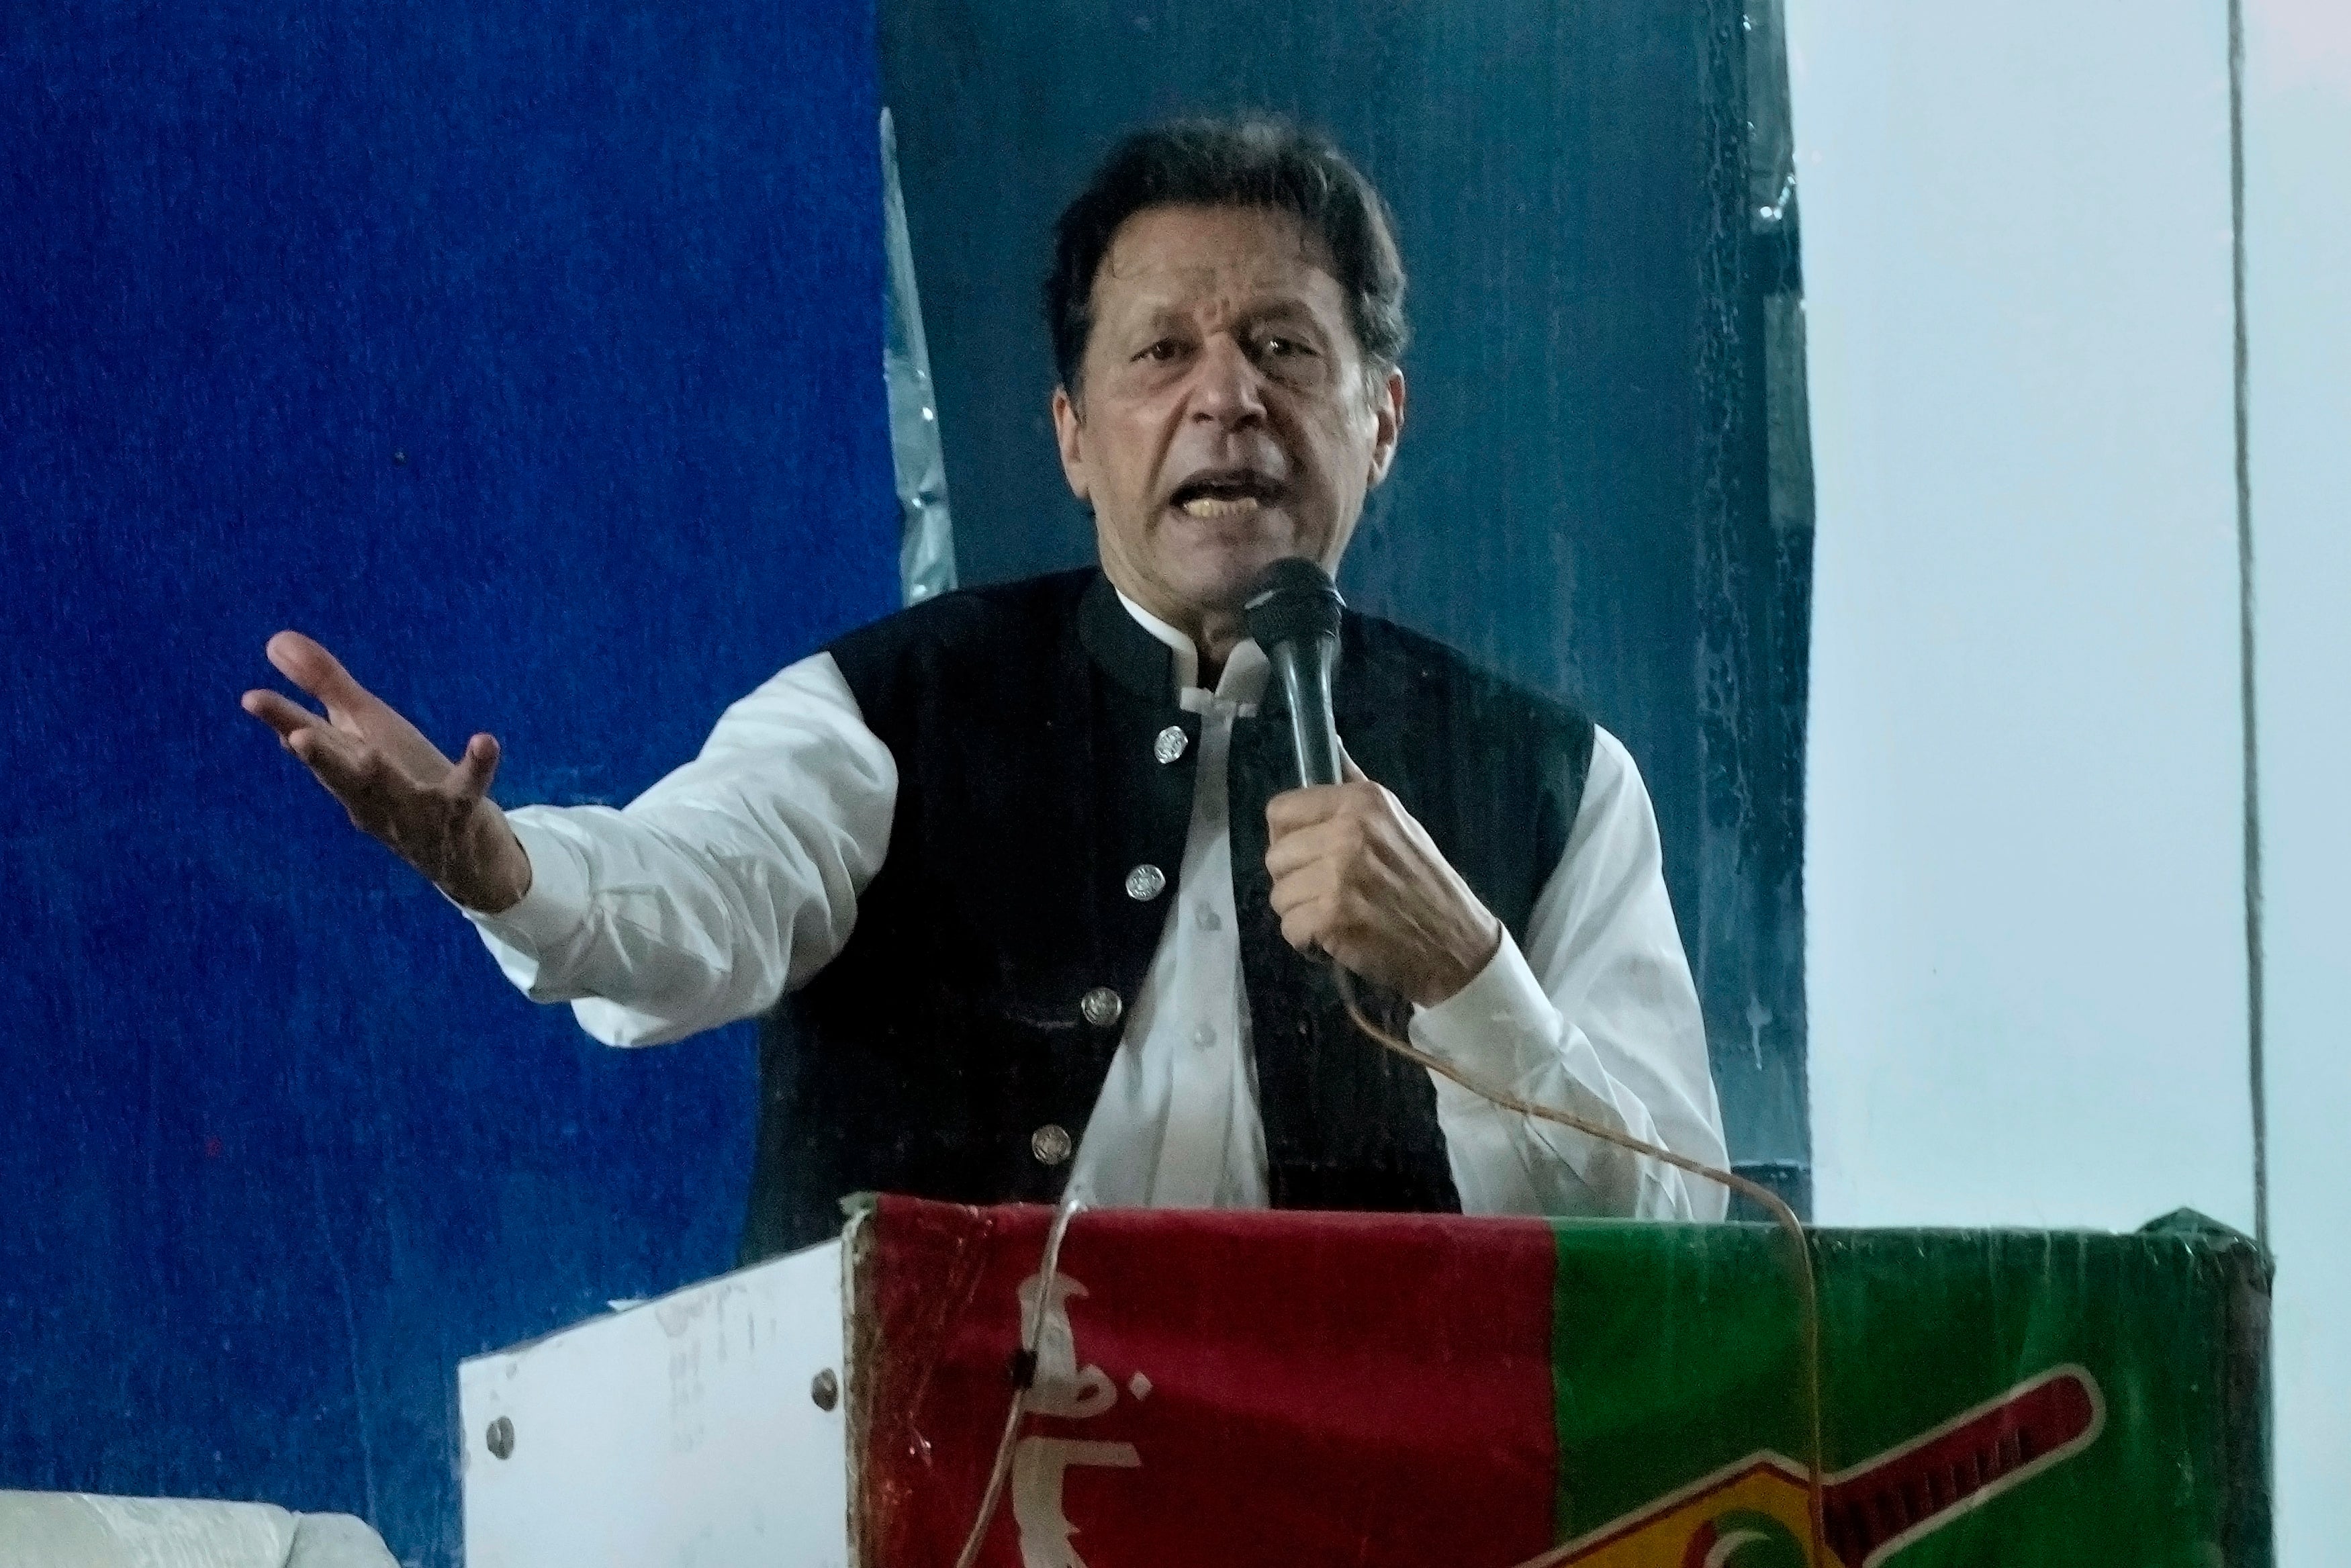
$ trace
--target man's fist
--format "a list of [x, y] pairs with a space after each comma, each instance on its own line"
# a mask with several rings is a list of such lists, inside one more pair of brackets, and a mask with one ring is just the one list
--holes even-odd
[[461, 904], [496, 914], [519, 901], [530, 884], [529, 859], [486, 791], [499, 762], [496, 739], [477, 733], [454, 765], [404, 717], [363, 688], [324, 647], [288, 630], [271, 638], [266, 653], [279, 672], [326, 707], [324, 718], [272, 690], [248, 690], [241, 699], [244, 709], [274, 729], [285, 748], [304, 763], [345, 808], [352, 822], [383, 842]]
[[1281, 918], [1284, 938], [1301, 952], [1324, 952], [1345, 967], [1426, 1008], [1454, 996], [1484, 968], [1499, 949], [1503, 929], [1393, 794], [1364, 775], [1349, 758], [1344, 763], [1347, 781], [1336, 786], [1296, 789], [1275, 796], [1267, 806], [1273, 909]]

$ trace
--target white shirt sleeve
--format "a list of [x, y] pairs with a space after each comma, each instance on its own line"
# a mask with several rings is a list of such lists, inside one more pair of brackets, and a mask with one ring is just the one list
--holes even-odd
[[628, 1046], [664, 1042], [764, 1011], [837, 955], [852, 932], [858, 900], [886, 854], [898, 781], [894, 758], [865, 725], [840, 668], [827, 653], [793, 664], [726, 710], [699, 754], [625, 807], [519, 808], [508, 818], [532, 864], [532, 884], [520, 903], [496, 915], [466, 912], [508, 978], [536, 1001], [570, 1001], [581, 1028], [607, 1045]]
[[[1416, 1012], [1410, 1030], [1414, 1044], [1487, 1082], [1719, 1168], [1727, 1158], [1700, 1009], [1662, 875], [1661, 849], [1653, 810], [1634, 761], [1617, 738], [1600, 729], [1570, 841], [1532, 910], [1524, 953], [1507, 934], [1489, 966], [1458, 995]], [[1432, 1073], [1453, 1173], [1465, 1212], [1716, 1219], [1726, 1211], [1728, 1193], [1719, 1185], [1572, 1130], [1504, 1110]]]

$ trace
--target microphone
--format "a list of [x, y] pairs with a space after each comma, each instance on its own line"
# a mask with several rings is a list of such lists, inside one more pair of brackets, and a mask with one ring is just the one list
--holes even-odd
[[1248, 631], [1266, 654], [1287, 698], [1301, 786], [1336, 785], [1342, 781], [1341, 752], [1332, 717], [1332, 679], [1339, 651], [1339, 627], [1344, 602], [1329, 576], [1313, 561], [1290, 557], [1270, 564], [1244, 602]]

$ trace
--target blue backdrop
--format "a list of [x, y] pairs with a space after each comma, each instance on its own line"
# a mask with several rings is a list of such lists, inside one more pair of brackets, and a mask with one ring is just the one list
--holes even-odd
[[872, 15], [864, 1], [324, 3], [287, 13], [169, 0], [12, 7], [0, 30], [0, 750], [8, 809], [0, 857], [0, 1054], [9, 1131], [0, 1141], [0, 1486], [254, 1497], [370, 1516], [408, 1563], [456, 1562], [455, 1362], [729, 1264], [747, 1171], [753, 1063], [740, 1033], [636, 1056], [605, 1051], [505, 988], [465, 925], [343, 816], [235, 705], [277, 627], [309, 630], [450, 749], [478, 727], [507, 743], [504, 800], [622, 800], [692, 751], [722, 705], [829, 634], [893, 606], [896, 539], [883, 392]]

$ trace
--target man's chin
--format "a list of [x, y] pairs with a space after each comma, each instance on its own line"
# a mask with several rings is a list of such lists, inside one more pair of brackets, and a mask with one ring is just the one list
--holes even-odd
[[1262, 538], [1217, 548], [1183, 552], [1178, 559], [1166, 562], [1166, 580], [1188, 603], [1207, 612], [1238, 613], [1268, 568], [1277, 560], [1295, 556], [1317, 554], [1309, 548], [1287, 538]]
[[1195, 571], [1177, 580], [1176, 589], [1188, 605], [1207, 614], [1239, 616], [1269, 565], [1296, 551], [1281, 550], [1220, 562], [1214, 570]]

